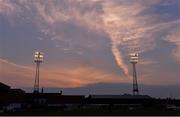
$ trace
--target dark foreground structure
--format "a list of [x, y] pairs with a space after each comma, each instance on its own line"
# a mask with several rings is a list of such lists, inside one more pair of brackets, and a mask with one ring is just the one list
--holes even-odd
[[27, 93], [24, 91], [20, 89], [11, 89], [10, 86], [0, 83], [0, 115], [180, 115], [180, 100], [168, 99], [161, 99], [151, 98], [150, 96], [144, 95], [139, 95], [135, 96], [126, 94], [122, 95], [90, 95], [86, 97], [82, 95], [62, 95], [62, 93]]

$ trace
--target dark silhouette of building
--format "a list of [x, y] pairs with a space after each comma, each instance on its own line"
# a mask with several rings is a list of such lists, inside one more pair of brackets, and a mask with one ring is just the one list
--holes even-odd
[[62, 95], [62, 91], [61, 93], [43, 93], [43, 91], [40, 93], [27, 93], [24, 91], [20, 89], [11, 89], [11, 87], [2, 83], [0, 83], [0, 112], [1, 110], [8, 111], [14, 111], [22, 109], [33, 108], [44, 108], [63, 109], [86, 108], [98, 108], [103, 106], [107, 106], [110, 110], [114, 106], [121, 106], [129, 108], [141, 108], [151, 106], [161, 106], [166, 107], [166, 105], [168, 109], [179, 109], [180, 104], [180, 100], [164, 99], [156, 99], [151, 97], [147, 95], [131, 95], [127, 94], [121, 95], [88, 95], [90, 96], [86, 97], [83, 95]]
[[10, 86], [4, 84], [0, 82], [0, 93], [8, 92], [10, 90]]

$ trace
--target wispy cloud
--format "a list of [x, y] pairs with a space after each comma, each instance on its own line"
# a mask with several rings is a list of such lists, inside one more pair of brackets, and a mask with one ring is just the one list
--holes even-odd
[[[176, 46], [172, 51], [172, 54], [175, 59], [175, 60], [180, 61], [180, 28], [176, 28], [178, 29], [175, 29], [169, 32], [169, 35], [166, 36], [165, 40], [170, 42]], [[180, 26], [180, 24], [177, 25]]]
[[[15, 1], [7, 0], [0, 0], [0, 13], [7, 16], [13, 23], [13, 18], [21, 17], [27, 19], [32, 19], [33, 23], [37, 26], [38, 30], [44, 34], [53, 43], [56, 48], [61, 49], [66, 53], [73, 52], [83, 56], [84, 49], [91, 49], [95, 50], [98, 48], [102, 48], [98, 42], [99, 40], [96, 38], [87, 38], [82, 36], [84, 32], [79, 31], [77, 36], [75, 37], [76, 34], [70, 36], [71, 29], [74, 31], [78, 31], [78, 27], [94, 34], [101, 35], [109, 39], [111, 52], [117, 65], [123, 72], [127, 77], [130, 77], [129, 68], [127, 62], [127, 55], [132, 52], [138, 52], [141, 54], [143, 54], [157, 48], [157, 43], [159, 40], [163, 40], [162, 37], [167, 37], [166, 40], [174, 44], [176, 47], [172, 52], [173, 56], [178, 60], [180, 59], [180, 46], [178, 37], [179, 35], [178, 28], [174, 28], [180, 26], [180, 21], [178, 18], [171, 20], [162, 20], [162, 16], [163, 17], [167, 16], [167, 14], [161, 14], [152, 10], [156, 5], [161, 4], [168, 6], [170, 3], [165, 2], [162, 0], [137, 0], [135, 3], [130, 0], [64, 0], [59, 0], [55, 1], [47, 0], [19, 0]], [[157, 62], [154, 60], [155, 59], [144, 61], [140, 64], [146, 65], [153, 64]], [[87, 81], [83, 81], [83, 79], [80, 80], [73, 80], [80, 84], [86, 84]], [[85, 72], [90, 72], [92, 69], [87, 68]], [[77, 30], [73, 30], [71, 26], [75, 26]], [[84, 72], [82, 68], [78, 73]], [[99, 74], [100, 70], [99, 69], [95, 69]], [[179, 4], [178, 0], [173, 0], [178, 4]], [[99, 77], [104, 73], [100, 73], [100, 75], [96, 75]], [[173, 27], [174, 29], [171, 33], [170, 31]], [[77, 75], [78, 79], [81, 77]], [[71, 71], [78, 72], [73, 70]], [[17, 65], [11, 64], [15, 66]]]
[[157, 64], [157, 61], [150, 59], [141, 59], [139, 63], [141, 65], [148, 65]]
[[[4, 59], [0, 58], [0, 62], [1, 64], [4, 63], [18, 68], [29, 70], [34, 70], [30, 67], [26, 66], [17, 64]], [[3, 69], [2, 67], [1, 69]]]
[[[128, 82], [122, 75], [120, 78], [120, 76], [104, 71], [88, 66], [83, 66], [79, 65], [79, 67], [73, 68], [65, 68], [67, 69], [61, 68], [53, 68], [49, 69], [41, 68], [40, 75], [40, 81], [41, 86], [52, 87], [78, 87], [90, 84], [96, 83], [100, 83], [123, 82]], [[16, 64], [12, 62], [8, 61], [4, 59], [0, 59], [1, 70], [0, 71], [1, 81], [2, 81], [13, 86], [30, 87], [32, 87], [34, 83], [35, 66], [34, 68]]]

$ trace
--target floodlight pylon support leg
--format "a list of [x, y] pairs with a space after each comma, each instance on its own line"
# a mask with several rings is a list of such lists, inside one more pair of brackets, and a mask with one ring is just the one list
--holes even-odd
[[137, 78], [136, 65], [136, 63], [132, 63], [133, 67], [133, 95], [139, 95], [138, 85]]
[[36, 69], [35, 78], [34, 89], [34, 93], [39, 93], [39, 73], [40, 69], [39, 71], [40, 67], [40, 62], [37, 62], [36, 65]]

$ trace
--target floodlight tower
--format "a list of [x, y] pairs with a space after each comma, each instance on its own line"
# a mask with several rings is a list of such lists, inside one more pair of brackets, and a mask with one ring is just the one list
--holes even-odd
[[34, 93], [39, 93], [39, 81], [40, 67], [40, 63], [44, 62], [43, 61], [43, 57], [44, 57], [42, 52], [35, 52], [34, 57], [34, 62], [36, 63], [36, 67], [35, 80], [34, 89]]
[[130, 55], [130, 62], [132, 63], [133, 69], [133, 95], [139, 95], [138, 85], [137, 78], [136, 65], [138, 62], [138, 53], [134, 53]]

